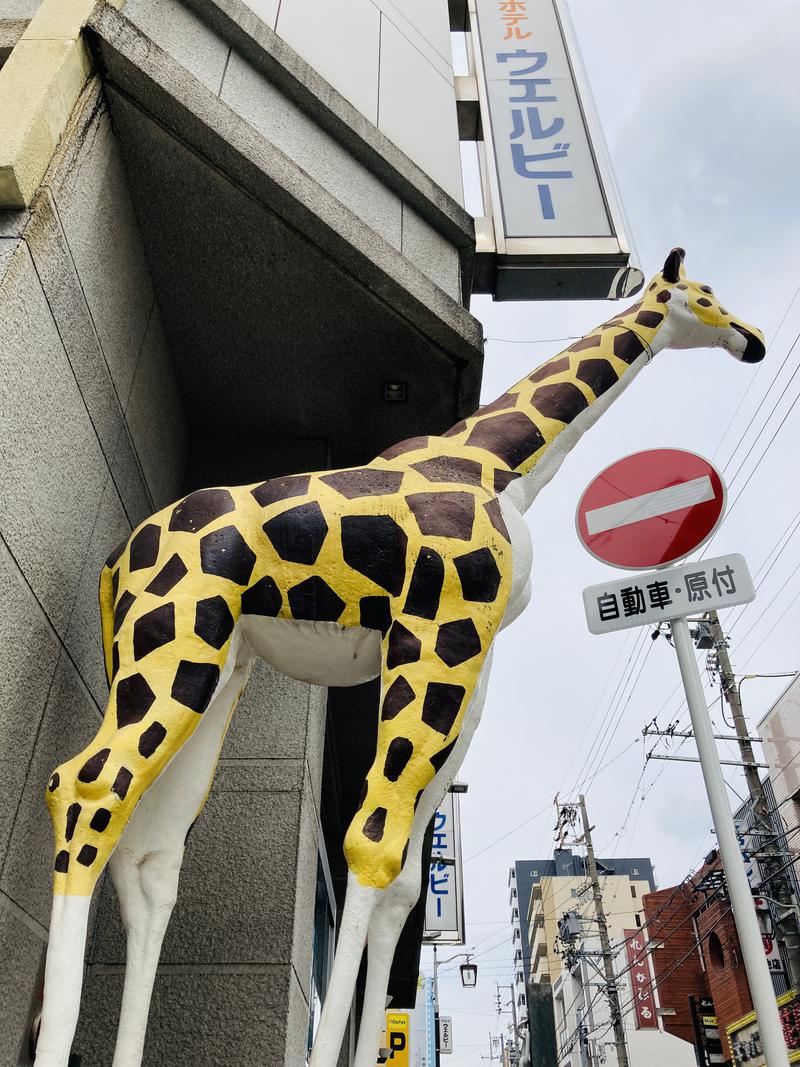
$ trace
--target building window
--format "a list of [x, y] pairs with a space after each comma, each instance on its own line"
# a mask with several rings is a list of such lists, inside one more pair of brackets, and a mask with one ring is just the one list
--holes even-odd
[[332, 966], [335, 944], [335, 921], [332, 903], [333, 896], [321, 855], [318, 859], [313, 927], [313, 946], [309, 1014], [308, 1051], [310, 1053], [320, 1018], [322, 1005], [327, 991]]
[[630, 888], [631, 896], [636, 899], [637, 894], [635, 885], [631, 885]]
[[525, 1007], [525, 998], [524, 994], [519, 994], [517, 1001], [517, 1007]]
[[726, 962], [724, 949], [718, 935], [713, 931], [708, 938], [708, 952], [711, 964], [714, 969], [719, 971], [724, 970]]
[[512, 919], [516, 919], [515, 920], [519, 918], [519, 909], [515, 906], [512, 910]]
[[641, 927], [641, 920], [639, 912], [635, 913], [635, 922], [637, 927]]
[[632, 868], [630, 873], [634, 876], [638, 876], [639, 874], [639, 869], [637, 868]]

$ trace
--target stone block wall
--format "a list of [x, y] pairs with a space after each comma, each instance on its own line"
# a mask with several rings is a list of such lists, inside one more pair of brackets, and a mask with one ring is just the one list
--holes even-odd
[[82, 747], [98, 728], [107, 695], [100, 640], [97, 581], [104, 558], [143, 518], [179, 493], [186, 461], [185, 428], [156, 302], [116, 146], [97, 85], [85, 93], [64, 144], [30, 212], [0, 214], [0, 603], [0, 927], [1, 1066], [28, 1062], [26, 1030], [38, 1003], [49, 916], [53, 840], [42, 794], [50, 769]]
[[[43, 790], [51, 769], [85, 745], [99, 726], [106, 695], [96, 583], [106, 555], [148, 515], [182, 494], [188, 467], [187, 430], [148, 265], [102, 92], [96, 80], [84, 92], [55, 161], [30, 212], [0, 215], [0, 596], [0, 986], [0, 1067], [31, 1063], [27, 1048], [29, 1025], [39, 1006], [49, 918], [53, 840]], [[305, 1059], [325, 716], [325, 691], [284, 678], [259, 663], [233, 720], [213, 789], [188, 846], [178, 905], [168, 932], [156, 985], [145, 1062], [299, 1064]], [[124, 967], [124, 943], [113, 886], [107, 877], [98, 888], [89, 941], [82, 1018], [74, 1048], [84, 1067], [111, 1063]]]

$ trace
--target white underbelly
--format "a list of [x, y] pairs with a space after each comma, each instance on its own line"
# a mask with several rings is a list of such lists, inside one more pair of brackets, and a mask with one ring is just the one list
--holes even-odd
[[254, 615], [242, 615], [240, 622], [244, 637], [253, 652], [287, 675], [301, 681], [328, 686], [347, 686], [359, 684], [377, 676], [381, 669], [381, 632], [361, 627], [344, 627], [337, 623], [279, 619]]
[[501, 626], [508, 625], [523, 611], [531, 596], [532, 544], [529, 528], [523, 516], [504, 492], [498, 496], [504, 521], [508, 530], [512, 548], [512, 583], [508, 601]]

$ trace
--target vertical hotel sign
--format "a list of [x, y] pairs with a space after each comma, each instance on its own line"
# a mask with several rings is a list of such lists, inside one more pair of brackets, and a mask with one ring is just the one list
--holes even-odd
[[458, 797], [449, 791], [434, 816], [432, 849], [426, 910], [424, 941], [440, 944], [464, 945], [464, 923], [463, 880]]
[[473, 0], [476, 12], [505, 238], [568, 237], [614, 238], [614, 234], [601, 179], [579, 97], [555, 0]]
[[647, 954], [645, 950], [645, 938], [641, 930], [623, 930], [626, 941], [627, 958], [633, 998], [635, 1006], [636, 1029], [658, 1028], [653, 991], [653, 983], [651, 978]]

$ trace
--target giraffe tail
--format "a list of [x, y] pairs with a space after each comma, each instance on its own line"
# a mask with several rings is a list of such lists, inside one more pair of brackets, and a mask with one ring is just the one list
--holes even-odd
[[99, 600], [101, 617], [102, 639], [107, 680], [110, 685], [114, 671], [113, 656], [114, 614], [114, 592], [112, 578], [112, 569], [105, 564], [101, 572], [99, 584]]

